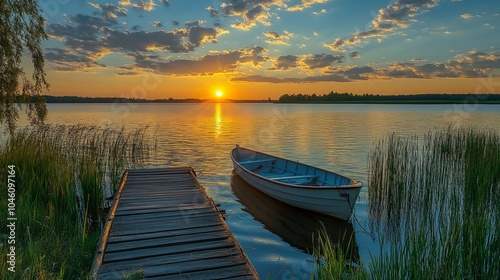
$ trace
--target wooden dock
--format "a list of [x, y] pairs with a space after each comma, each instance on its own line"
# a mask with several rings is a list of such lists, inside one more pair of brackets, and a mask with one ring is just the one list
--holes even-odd
[[125, 172], [117, 193], [97, 249], [91, 273], [92, 279], [123, 279], [125, 274], [129, 276], [143, 274], [145, 279], [258, 279], [257, 273], [225, 223], [222, 215], [200, 185], [192, 168], [180, 168], [130, 170]]

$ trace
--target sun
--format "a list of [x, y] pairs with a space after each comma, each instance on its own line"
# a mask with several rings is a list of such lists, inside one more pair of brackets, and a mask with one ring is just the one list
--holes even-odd
[[215, 93], [217, 97], [222, 97], [223, 93], [223, 92], [219, 90], [220, 91], [218, 91]]

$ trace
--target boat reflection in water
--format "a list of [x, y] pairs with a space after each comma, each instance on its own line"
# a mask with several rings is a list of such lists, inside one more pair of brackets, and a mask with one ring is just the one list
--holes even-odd
[[351, 223], [321, 214], [306, 210], [294, 207], [279, 201], [261, 192], [250, 185], [233, 171], [231, 178], [231, 183], [232, 189], [239, 202], [246, 206], [242, 210], [252, 215], [254, 219], [262, 223], [266, 229], [281, 237], [284, 241], [297, 248], [311, 254], [314, 252], [315, 245], [314, 241], [318, 236], [318, 232], [324, 227], [329, 236], [333, 246], [337, 245], [342, 247], [343, 252], [352, 254], [351, 261], [356, 262], [360, 259], [354, 236], [354, 230]]

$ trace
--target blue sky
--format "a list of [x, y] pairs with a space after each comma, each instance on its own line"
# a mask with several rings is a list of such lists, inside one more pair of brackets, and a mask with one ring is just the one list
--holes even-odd
[[500, 92], [494, 82], [500, 73], [500, 42], [498, 34], [500, 27], [500, 1], [415, 0], [381, 1], [315, 0], [288, 1], [284, 0], [208, 1], [152, 0], [88, 1], [51, 0], [38, 2], [47, 20], [46, 30], [50, 38], [44, 44], [52, 95], [126, 96], [147, 77], [154, 77], [158, 86], [149, 88], [146, 98], [186, 97], [209, 98], [211, 93], [222, 89], [227, 97], [236, 99], [276, 97], [285, 93], [327, 93], [331, 91], [368, 93], [478, 92], [488, 91], [484, 85], [479, 91], [480, 79], [489, 79], [494, 92]]

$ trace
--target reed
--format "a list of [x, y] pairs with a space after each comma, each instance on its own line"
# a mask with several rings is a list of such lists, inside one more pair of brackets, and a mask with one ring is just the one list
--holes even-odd
[[369, 269], [378, 279], [390, 278], [449, 279], [493, 279], [500, 274], [500, 204], [496, 203], [500, 200], [500, 136], [494, 131], [480, 131], [474, 128], [461, 128], [457, 129], [449, 127], [443, 130], [432, 130], [422, 138], [414, 137], [405, 137], [392, 134], [378, 143], [371, 155], [368, 193], [369, 199], [369, 213], [372, 229], [387, 242], [380, 254], [372, 259]]
[[495, 131], [481, 131], [475, 128], [450, 128], [436, 129], [429, 132], [422, 137], [392, 134], [379, 141], [371, 152], [369, 162], [368, 210], [370, 225], [374, 235], [379, 237], [380, 252], [367, 260], [354, 271], [345, 269], [344, 265], [349, 260], [344, 251], [336, 249], [330, 239], [321, 238], [317, 249], [327, 253], [317, 253], [321, 258], [315, 277], [321, 279], [497, 279], [500, 274], [500, 185], [500, 136]]
[[[148, 157], [153, 148], [146, 126], [127, 133], [124, 128], [118, 129], [79, 125], [68, 126], [60, 125], [43, 125], [17, 131], [11, 135], [6, 144], [0, 151], [0, 197], [5, 198], [7, 194], [7, 165], [16, 165], [16, 271], [12, 273], [8, 271], [6, 262], [0, 262], [0, 279], [86, 279], [92, 260], [93, 252], [100, 233], [100, 223], [105, 214], [104, 201], [113, 191], [124, 169], [141, 162]], [[0, 211], [2, 224], [0, 233], [3, 237], [8, 234], [5, 222], [7, 217], [6, 211]], [[7, 200], [3, 198], [0, 202], [0, 209], [7, 209]], [[7, 253], [7, 246], [1, 246], [0, 253], [4, 257]]]
[[341, 240], [333, 241], [324, 227], [322, 230], [318, 231], [313, 254], [315, 257], [317, 265], [317, 270], [311, 275], [310, 279], [368, 279], [367, 271], [362, 267], [357, 253], [357, 249], [354, 240], [354, 235], [348, 236], [344, 235]]

